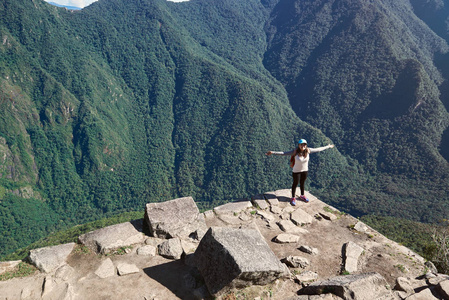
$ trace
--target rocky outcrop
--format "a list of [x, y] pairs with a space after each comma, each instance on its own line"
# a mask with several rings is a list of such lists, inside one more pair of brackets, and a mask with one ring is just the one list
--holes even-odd
[[[0, 299], [134, 299], [231, 299], [236, 295], [246, 295], [246, 299], [339, 300], [382, 299], [409, 300], [449, 299], [449, 276], [438, 274], [434, 266], [412, 251], [388, 239], [351, 216], [341, 213], [309, 194], [310, 203], [299, 202], [294, 208], [289, 203], [290, 190], [280, 190], [253, 197], [249, 200], [240, 200], [220, 206], [201, 214], [193, 200], [189, 197], [148, 205], [143, 219], [111, 226], [79, 236], [80, 245], [70, 244], [31, 250], [30, 261], [40, 268], [41, 272], [27, 278], [0, 282]], [[0, 263], [5, 272], [18, 267], [18, 262]], [[141, 230], [144, 221], [151, 227], [152, 234], [148, 236]], [[204, 235], [205, 228], [211, 228], [201, 241], [197, 238]]]

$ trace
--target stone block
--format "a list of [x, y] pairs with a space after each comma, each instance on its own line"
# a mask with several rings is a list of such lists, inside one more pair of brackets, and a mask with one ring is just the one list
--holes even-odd
[[146, 205], [145, 218], [152, 236], [162, 238], [173, 238], [178, 237], [182, 239], [191, 238], [200, 240], [206, 231], [207, 227], [205, 221], [205, 216], [199, 212], [198, 208], [192, 197], [185, 197], [159, 203], [150, 203]]
[[219, 296], [232, 288], [249, 286], [254, 284], [263, 285], [267, 284], [283, 276], [286, 271], [284, 266], [272, 251], [262, 236], [257, 230], [251, 229], [241, 229], [231, 228], [211, 227], [201, 241], [194, 255], [195, 264], [203, 277], [210, 293], [215, 296]]
[[137, 220], [132, 222], [127, 222], [113, 225], [103, 228], [84, 234], [79, 237], [79, 241], [96, 253], [106, 254], [118, 248], [125, 247], [143, 242], [145, 237], [142, 231], [142, 220]]
[[75, 243], [69, 243], [67, 244], [47, 247], [31, 250], [29, 255], [30, 260], [37, 268], [43, 272], [48, 273], [56, 269], [64, 264], [67, 258], [75, 247]]
[[178, 238], [172, 238], [158, 245], [158, 254], [166, 258], [173, 259], [180, 259], [184, 251], [181, 242], [182, 241]]

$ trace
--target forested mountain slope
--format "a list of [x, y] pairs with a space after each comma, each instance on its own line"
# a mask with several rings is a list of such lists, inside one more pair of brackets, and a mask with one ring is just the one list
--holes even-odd
[[[176, 3], [159, 0], [101, 0], [80, 11], [69, 11], [49, 5], [39, 0], [7, 0], [0, 2], [0, 107], [0, 207], [1, 255], [31, 242], [51, 231], [123, 210], [140, 209], [145, 203], [191, 195], [204, 206], [289, 186], [291, 181], [288, 159], [263, 155], [268, 150], [290, 150], [299, 137], [307, 138], [312, 147], [335, 142], [337, 148], [313, 156], [308, 187], [324, 199], [357, 215], [369, 213], [403, 216], [417, 220], [434, 221], [447, 215], [449, 168], [442, 146], [447, 142], [443, 134], [448, 126], [449, 119], [443, 94], [446, 76], [443, 59], [448, 51], [445, 32], [426, 24], [424, 9], [408, 1], [323, 1], [202, 0]], [[444, 23], [445, 13], [434, 14]]]

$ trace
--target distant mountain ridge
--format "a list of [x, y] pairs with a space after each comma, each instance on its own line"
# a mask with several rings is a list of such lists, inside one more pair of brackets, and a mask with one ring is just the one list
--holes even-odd
[[71, 10], [81, 10], [82, 8], [74, 6], [71, 6], [63, 5], [53, 2], [46, 2], [48, 3], [55, 6], [59, 7], [63, 7], [68, 9]]
[[427, 222], [442, 220], [449, 213], [448, 112], [448, 35], [444, 25], [449, 13], [437, 2], [395, 1], [329, 0], [307, 1], [268, 0], [202, 0], [177, 3], [160, 0], [98, 1], [78, 12], [47, 5], [42, 1], [6, 0], [0, 5], [0, 108], [0, 232], [5, 238], [0, 242], [1, 256], [23, 246], [56, 229], [100, 218], [116, 212], [142, 208], [143, 204], [190, 195], [205, 209], [227, 201], [290, 185], [291, 177], [287, 159], [263, 155], [267, 150], [291, 150], [300, 138], [306, 138], [312, 148], [333, 142], [337, 148], [312, 156], [307, 188], [325, 201], [356, 216], [371, 214], [389, 215]]

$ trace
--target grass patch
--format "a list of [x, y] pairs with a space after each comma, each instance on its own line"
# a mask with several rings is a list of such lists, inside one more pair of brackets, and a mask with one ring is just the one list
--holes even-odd
[[25, 262], [21, 262], [17, 267], [10, 271], [0, 274], [0, 281], [4, 281], [9, 280], [13, 278], [20, 278], [29, 276], [34, 274], [37, 270], [38, 269], [34, 266]]

